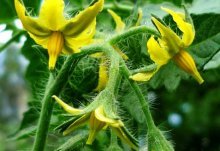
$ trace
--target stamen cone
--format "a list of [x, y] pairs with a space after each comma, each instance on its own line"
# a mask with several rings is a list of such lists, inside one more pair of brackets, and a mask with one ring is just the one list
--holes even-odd
[[52, 70], [54, 69], [57, 59], [63, 48], [64, 42], [64, 38], [62, 33], [57, 31], [56, 31], [52, 33], [49, 39], [48, 43], [48, 47], [49, 61], [49, 69]]
[[185, 71], [190, 74], [197, 80], [199, 84], [202, 84], [204, 81], [200, 74], [199, 73], [197, 69], [194, 61], [191, 55], [187, 52], [183, 50], [179, 51], [173, 58], [173, 59], [178, 66]]

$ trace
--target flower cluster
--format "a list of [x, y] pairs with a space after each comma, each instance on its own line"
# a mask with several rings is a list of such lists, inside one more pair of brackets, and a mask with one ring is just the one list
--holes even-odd
[[[26, 10], [21, 0], [15, 0], [15, 7], [18, 15], [24, 27], [32, 39], [48, 51], [49, 59], [49, 69], [52, 70], [55, 68], [56, 62], [60, 54], [66, 54], [79, 53], [81, 47], [96, 41], [93, 39], [96, 29], [96, 17], [103, 8], [104, 0], [95, 0], [89, 7], [82, 11], [72, 18], [67, 18], [64, 12], [64, 0], [44, 0], [40, 9], [39, 16], [35, 17], [31, 16]], [[61, 129], [65, 136], [83, 125], [88, 124], [90, 128], [87, 144], [92, 144], [98, 132], [109, 127], [116, 133], [118, 137], [132, 148], [136, 150], [138, 149], [138, 145], [137, 141], [127, 130], [125, 125], [118, 115], [115, 109], [116, 107], [115, 99], [110, 96], [114, 90], [111, 92], [106, 89], [106, 85], [109, 81], [108, 68], [107, 63], [109, 59], [103, 51], [92, 56], [100, 59], [99, 74], [99, 80], [95, 91], [99, 92], [97, 96], [92, 103], [83, 109], [77, 109], [67, 104], [55, 95], [52, 96], [63, 109], [74, 117], [74, 120], [68, 125]], [[151, 36], [147, 41], [146, 46], [151, 59], [156, 65], [156, 69], [149, 72], [141, 72], [130, 76], [130, 79], [137, 81], [148, 81], [166, 64], [171, 60], [175, 62], [179, 67], [194, 77], [198, 82], [200, 84], [204, 82], [196, 67], [195, 63], [191, 55], [186, 50], [193, 42], [195, 35], [193, 24], [187, 21], [185, 14], [178, 13], [166, 8], [161, 9], [170, 14], [182, 33], [182, 35], [177, 34], [156, 17], [152, 17], [152, 21], [159, 32], [160, 36]], [[118, 35], [126, 31], [126, 25], [118, 15], [113, 10], [108, 10], [109, 13], [115, 21], [116, 26], [114, 34]], [[123, 61], [129, 59], [117, 46], [111, 46], [119, 55]], [[142, 18], [142, 11], [139, 9], [137, 20], [134, 26], [139, 26]]]

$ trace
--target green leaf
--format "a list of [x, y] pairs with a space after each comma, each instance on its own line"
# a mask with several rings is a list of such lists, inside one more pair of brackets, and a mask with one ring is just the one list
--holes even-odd
[[220, 25], [219, 27], [220, 21], [220, 15], [216, 14], [205, 14], [203, 15], [196, 15], [191, 16], [193, 17], [194, 24], [196, 31], [196, 36], [192, 46], [189, 48], [189, 52], [192, 53], [193, 56], [196, 61], [197, 64], [200, 69], [204, 69], [203, 68], [220, 50]]
[[0, 19], [0, 23], [3, 23], [11, 21], [15, 18], [16, 14], [14, 7], [14, 0], [1, 0], [0, 3], [1, 8]]
[[218, 0], [208, 0], [210, 1], [204, 0], [194, 0], [192, 4], [192, 6], [193, 7], [189, 8], [189, 12], [196, 14], [215, 13], [220, 14], [220, 4]]
[[219, 67], [220, 65], [220, 50], [218, 50], [218, 53], [217, 53], [213, 56], [211, 60], [204, 65], [204, 70], [214, 69]]
[[26, 128], [19, 131], [15, 134], [11, 136], [9, 136], [9, 139], [13, 140], [17, 140], [27, 138], [31, 137], [29, 136], [34, 136], [36, 132], [37, 128], [37, 126], [33, 126]]
[[178, 86], [180, 84], [181, 78], [182, 78], [186, 79], [188, 76], [189, 75], [177, 67], [174, 63], [175, 62], [170, 61], [170, 62], [161, 68], [150, 81], [150, 83], [151, 87], [155, 89], [164, 85], [166, 89], [170, 91], [174, 91]]

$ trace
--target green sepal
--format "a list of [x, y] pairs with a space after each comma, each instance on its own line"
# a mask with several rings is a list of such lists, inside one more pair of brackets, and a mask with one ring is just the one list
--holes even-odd
[[79, 131], [81, 132], [73, 136], [72, 135], [70, 139], [69, 139], [57, 149], [55, 150], [58, 151], [63, 151], [78, 150], [80, 148], [81, 148], [82, 145], [84, 145], [84, 143], [86, 140], [88, 136], [88, 132], [86, 131]]

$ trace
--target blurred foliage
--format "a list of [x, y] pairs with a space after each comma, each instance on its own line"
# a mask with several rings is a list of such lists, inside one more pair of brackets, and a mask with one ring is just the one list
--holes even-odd
[[[205, 80], [204, 84], [200, 86], [190, 77], [171, 62], [160, 70], [150, 82], [150, 85], [142, 84], [141, 88], [143, 92], [149, 91], [147, 96], [151, 102], [152, 106], [152, 110], [156, 124], [161, 125], [161, 129], [166, 131], [171, 130], [168, 135], [175, 143], [175, 149], [179, 151], [187, 150], [192, 151], [204, 150], [211, 151], [220, 150], [220, 146], [218, 141], [220, 134], [218, 131], [220, 128], [219, 112], [220, 102], [220, 87], [218, 83], [220, 79], [220, 20], [220, 5], [218, 0], [205, 1], [203, 0], [165, 0], [133, 1], [122, 0], [118, 1], [106, 0], [104, 11], [98, 16], [97, 31], [96, 37], [110, 37], [114, 31], [115, 24], [110, 16], [105, 10], [111, 8], [119, 14], [128, 26], [130, 25], [137, 9], [129, 10], [138, 4], [142, 8], [144, 14], [142, 23], [151, 26], [149, 15], [152, 13], [164, 17], [164, 21], [175, 29], [176, 26], [170, 17], [160, 10], [160, 6], [166, 6], [178, 10], [183, 10], [179, 7], [185, 2], [192, 16], [196, 32], [196, 37], [192, 45], [188, 51], [192, 54], [201, 73]], [[28, 104], [28, 110], [24, 113], [20, 126], [15, 125], [8, 127], [7, 122], [1, 125], [0, 134], [6, 131], [14, 134], [10, 137], [13, 141], [17, 140], [18, 144], [23, 144], [18, 146], [17, 150], [25, 150], [30, 149], [36, 129], [36, 125], [39, 115], [42, 99], [49, 74], [47, 67], [48, 52], [35, 44], [27, 34], [16, 27], [14, 23], [16, 16], [14, 8], [13, 0], [0, 0], [1, 9], [0, 18], [0, 22], [7, 25], [5, 30], [13, 30], [14, 39], [5, 44], [1, 44], [1, 47], [6, 48], [13, 42], [18, 40], [23, 35], [28, 37], [21, 49], [22, 55], [26, 57], [30, 62], [26, 70], [25, 76], [31, 93]], [[98, 60], [90, 56], [87, 56], [80, 60], [74, 70], [70, 75], [60, 95], [62, 99], [76, 107], [88, 104], [96, 94], [92, 90], [97, 86], [98, 72]], [[81, 150], [85, 151], [90, 150], [110, 150], [116, 146], [109, 145], [109, 141], [110, 132], [106, 131], [98, 134], [97, 138], [92, 146], [84, 145], [88, 134], [88, 127], [83, 127], [69, 136], [61, 136], [54, 128], [61, 124], [70, 117], [56, 104], [55, 105], [50, 127], [50, 133], [46, 150]], [[118, 104], [120, 108], [120, 114], [128, 127], [143, 145], [145, 140], [143, 140], [146, 133], [143, 114], [140, 110], [140, 106], [128, 83], [123, 79], [118, 96]], [[135, 69], [152, 63], [146, 50], [145, 44], [150, 35], [142, 34], [120, 40], [117, 45], [129, 58], [127, 63], [130, 69]], [[73, 0], [64, 2], [68, 3], [66, 10], [69, 15], [72, 16], [85, 7], [92, 1], [88, 0], [82, 0], [76, 1]], [[24, 0], [24, 3], [33, 15], [37, 15], [40, 4], [39, 0]], [[54, 74], [55, 76], [65, 59], [65, 56], [61, 56], [58, 61], [58, 65]], [[3, 137], [0, 136], [0, 150], [7, 148], [10, 144], [1, 143]], [[129, 150], [127, 146], [120, 141], [117, 149]], [[175, 123], [172, 119], [173, 115], [178, 115], [179, 123]], [[13, 131], [16, 127], [18, 131]]]

